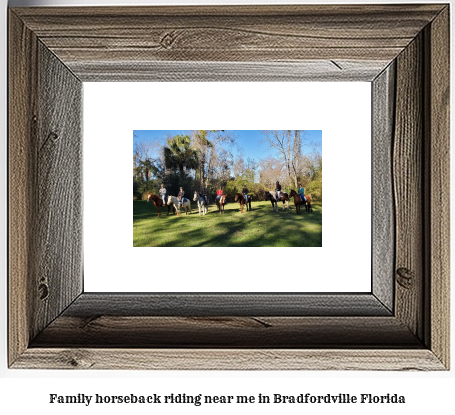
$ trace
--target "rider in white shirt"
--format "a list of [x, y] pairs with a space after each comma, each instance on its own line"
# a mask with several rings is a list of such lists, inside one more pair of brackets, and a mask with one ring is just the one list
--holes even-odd
[[160, 197], [163, 201], [163, 205], [166, 205], [166, 189], [165, 189], [163, 184], [161, 184], [161, 188], [159, 189], [159, 193]]

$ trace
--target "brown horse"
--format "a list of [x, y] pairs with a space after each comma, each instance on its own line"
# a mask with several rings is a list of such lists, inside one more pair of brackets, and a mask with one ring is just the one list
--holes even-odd
[[[147, 202], [148, 202], [152, 201], [157, 209], [158, 211], [158, 217], [162, 216], [161, 215], [160, 207], [166, 206], [163, 202], [163, 200], [157, 195], [151, 194], [153, 193], [148, 193], [148, 195]], [[171, 206], [167, 205], [168, 211], [167, 215], [169, 215]], [[173, 210], [174, 214], [176, 213], [175, 206], [173, 206]]]
[[216, 200], [216, 203], [219, 209], [220, 214], [223, 213], [224, 213], [224, 207], [226, 203], [227, 195], [221, 195], [219, 199]]
[[241, 213], [245, 213], [243, 211], [245, 205], [246, 205], [247, 211], [251, 210], [251, 197], [248, 197], [248, 203], [246, 200], [243, 194], [239, 193], [236, 193], [235, 195], [235, 199], [236, 203], [238, 201], [240, 205], [240, 207]]
[[296, 209], [296, 213], [300, 215], [300, 205], [304, 205], [305, 208], [307, 213], [312, 213], [313, 211], [311, 205], [311, 195], [305, 195], [306, 201], [306, 202], [302, 201], [302, 200], [299, 194], [293, 190], [291, 190], [290, 193], [289, 197], [294, 197], [294, 202]]

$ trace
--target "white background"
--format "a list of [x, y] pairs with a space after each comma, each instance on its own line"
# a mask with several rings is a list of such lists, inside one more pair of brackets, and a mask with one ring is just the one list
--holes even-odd
[[[74, 371], [54, 371], [10, 370], [6, 368], [6, 204], [6, 1], [2, 0], [1, 17], [3, 33], [0, 37], [1, 54], [3, 63], [0, 67], [0, 105], [1, 151], [0, 190], [2, 195], [0, 228], [2, 233], [0, 256], [2, 271], [0, 288], [2, 311], [0, 345], [0, 381], [0, 408], [4, 414], [16, 413], [79, 414], [84, 412], [94, 414], [122, 414], [126, 412], [150, 414], [156, 411], [162, 414], [169, 414], [184, 411], [190, 413], [214, 413], [214, 407], [161, 407], [157, 410], [154, 406], [140, 409], [121, 406], [111, 406], [103, 408], [91, 407], [52, 406], [47, 403], [49, 393], [73, 394], [80, 393], [140, 393], [201, 392], [207, 394], [231, 394], [282, 393], [295, 394], [308, 391], [314, 393], [342, 392], [354, 394], [395, 392], [404, 394], [407, 398], [407, 405], [343, 406], [310, 406], [282, 407], [275, 405], [264, 407], [228, 407], [215, 408], [216, 413], [263, 413], [334, 414], [365, 414], [366, 410], [375, 415], [411, 413], [415, 414], [432, 413], [448, 414], [454, 411], [453, 391], [455, 387], [454, 369], [449, 372], [418, 373], [412, 372], [401, 373], [393, 372], [316, 372], [296, 371], [268, 372], [251, 372], [237, 371], [233, 372], [169, 371], [160, 372]], [[108, 0], [99, 0], [95, 3], [88, 0], [73, 1], [69, 0], [11, 0], [10, 5], [49, 5], [126, 4], [122, 1]], [[169, 4], [201, 3], [180, 0]], [[136, 0], [135, 4], [153, 4], [153, 2]], [[455, 332], [452, 318], [451, 333]], [[322, 3], [339, 3], [336, 1], [326, 1]], [[452, 235], [455, 224], [452, 219]], [[285, 0], [289, 4], [297, 1]], [[455, 81], [452, 74], [452, 86]], [[385, 3], [381, 0], [375, 3]]]
[[[262, 83], [84, 83], [84, 291], [157, 292], [371, 292], [371, 167], [371, 83]], [[323, 246], [302, 248], [174, 248], [132, 247], [131, 161], [133, 130], [221, 129], [234, 130], [255, 130], [291, 129], [322, 130], [324, 167]], [[247, 275], [227, 271], [223, 278], [213, 278], [213, 271], [220, 260], [241, 267]], [[306, 267], [299, 279], [291, 272], [272, 272], [279, 263], [287, 269], [293, 263]], [[101, 195], [98, 178], [107, 178], [106, 164], [101, 160], [107, 160], [109, 181]], [[206, 263], [207, 273], [192, 271], [194, 263]], [[280, 227], [280, 214], [273, 213], [270, 206], [270, 220]], [[150, 206], [150, 215], [156, 216], [156, 209]], [[177, 262], [184, 271], [177, 272]]]

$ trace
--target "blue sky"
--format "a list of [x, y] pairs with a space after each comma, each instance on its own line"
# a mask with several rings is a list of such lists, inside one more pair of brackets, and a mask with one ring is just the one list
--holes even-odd
[[[275, 154], [276, 150], [269, 148], [268, 144], [261, 142], [263, 135], [260, 130], [231, 130], [230, 132], [235, 134], [236, 143], [239, 147], [239, 151], [234, 151], [234, 155], [236, 155], [240, 152], [245, 159], [250, 158], [257, 160]], [[170, 136], [190, 134], [192, 132], [188, 130], [134, 130], [134, 140], [149, 140], [162, 139], [164, 144], [164, 137]], [[305, 130], [305, 143], [311, 148], [312, 145], [322, 146], [322, 130]]]

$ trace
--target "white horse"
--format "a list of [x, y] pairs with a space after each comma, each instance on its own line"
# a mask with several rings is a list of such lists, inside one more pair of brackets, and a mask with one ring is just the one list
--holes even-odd
[[[273, 211], [275, 211], [275, 204], [276, 206], [276, 210], [278, 213], [278, 202], [279, 202], [276, 191], [270, 191], [266, 193], [266, 200], [270, 200], [272, 204]], [[283, 197], [284, 200], [279, 200], [283, 202], [283, 212], [285, 209], [289, 210], [289, 197], [287, 193], [281, 191], [280, 193]]]
[[176, 208], [177, 212], [177, 215], [180, 216], [180, 211], [181, 207], [183, 207], [187, 216], [188, 213], [188, 209], [191, 215], [191, 204], [190, 200], [186, 198], [184, 203], [180, 202], [177, 197], [173, 196], [169, 195], [171, 196], [168, 196], [168, 200], [167, 204], [169, 205], [173, 204]]
[[198, 206], [199, 210], [199, 215], [200, 217], [202, 212], [204, 216], [205, 215], [207, 214], [207, 205], [205, 199], [198, 194], [198, 192], [194, 192], [194, 196], [193, 201], [197, 201]]

